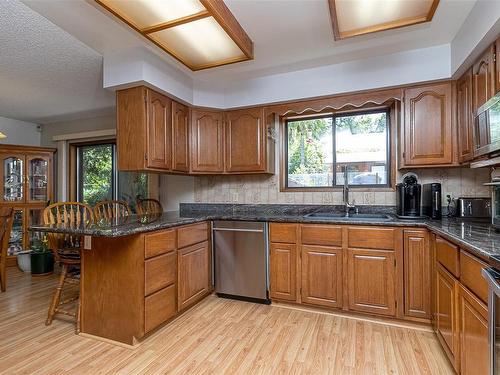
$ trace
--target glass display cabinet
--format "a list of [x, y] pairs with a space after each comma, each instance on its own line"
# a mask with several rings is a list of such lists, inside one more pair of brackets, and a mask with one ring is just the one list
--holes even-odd
[[12, 265], [16, 264], [16, 254], [20, 251], [29, 249], [33, 241], [40, 234], [28, 232], [27, 228], [31, 225], [41, 223], [43, 209], [53, 198], [53, 186], [54, 166], [53, 161], [55, 149], [35, 147], [4, 145], [0, 145], [0, 206], [10, 206], [14, 208], [14, 221], [9, 243], [7, 264]]

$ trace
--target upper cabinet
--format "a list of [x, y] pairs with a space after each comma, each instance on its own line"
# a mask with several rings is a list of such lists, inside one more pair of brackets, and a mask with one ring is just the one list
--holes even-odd
[[226, 148], [225, 159], [227, 172], [248, 172], [265, 171], [265, 155], [266, 127], [264, 119], [264, 108], [252, 108], [241, 110], [231, 111], [226, 113]]
[[473, 125], [472, 94], [473, 79], [472, 78], [472, 69], [469, 69], [457, 82], [456, 92], [457, 91], [456, 99], [457, 101], [457, 132], [458, 154], [458, 158], [459, 162], [466, 162], [472, 159], [473, 155]]
[[171, 171], [172, 161], [172, 101], [167, 97], [145, 87], [141, 86], [117, 91], [116, 97], [117, 103], [117, 136], [118, 170], [146, 171]]
[[473, 110], [475, 114], [480, 106], [486, 103], [489, 99], [495, 95], [496, 91], [496, 84], [495, 73], [496, 69], [495, 64], [495, 46], [491, 45], [476, 62], [472, 67], [473, 79]]
[[223, 113], [219, 111], [209, 111], [193, 109], [191, 113], [191, 171], [195, 173], [223, 173], [224, 169], [224, 130]]
[[404, 104], [404, 111], [402, 129], [403, 141], [403, 167], [434, 166], [455, 165], [452, 137], [453, 133], [452, 88], [452, 82], [441, 83], [415, 87], [405, 89], [403, 94]]
[[172, 170], [182, 172], [189, 172], [190, 167], [189, 162], [189, 107], [173, 101], [172, 104]]

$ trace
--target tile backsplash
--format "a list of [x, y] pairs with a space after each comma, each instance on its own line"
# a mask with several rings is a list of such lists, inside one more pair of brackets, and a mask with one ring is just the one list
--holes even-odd
[[[275, 203], [284, 204], [342, 204], [342, 191], [328, 192], [279, 192], [279, 174], [270, 176], [265, 175], [221, 176], [205, 176], [195, 177], [194, 186], [194, 202], [199, 203], [214, 203], [269, 204]], [[473, 169], [465, 168], [438, 168], [434, 169], [423, 169], [414, 171], [419, 177], [419, 183], [440, 182], [442, 186], [443, 206], [446, 202], [446, 193], [456, 198], [462, 196], [473, 197], [480, 197], [489, 196], [489, 188], [482, 185], [490, 180], [490, 172], [488, 168]], [[351, 191], [351, 198], [359, 205], [395, 205], [396, 199], [395, 192], [373, 192]], [[402, 174], [398, 172], [397, 180], [400, 181]]]

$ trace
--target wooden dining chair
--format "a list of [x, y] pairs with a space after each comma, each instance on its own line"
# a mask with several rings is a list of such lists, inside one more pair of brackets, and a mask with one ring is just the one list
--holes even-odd
[[[49, 307], [46, 325], [50, 325], [56, 314], [61, 314], [71, 316], [76, 319], [76, 333], [78, 334], [80, 330], [80, 303], [79, 299], [80, 267], [81, 262], [80, 255], [80, 249], [83, 244], [83, 240], [82, 236], [54, 233], [48, 233], [48, 239], [49, 245], [54, 255], [55, 260], [61, 267], [61, 275]], [[79, 202], [60, 202], [47, 206], [44, 210], [43, 214], [44, 224], [58, 225], [62, 225], [70, 227], [78, 227], [92, 223], [94, 220], [92, 209], [87, 205]], [[62, 299], [63, 290], [66, 284], [78, 286], [78, 292], [75, 296], [66, 299]], [[70, 312], [62, 307], [68, 304], [78, 300], [76, 312]]]
[[12, 207], [2, 207], [0, 210], [0, 269], [0, 289], [2, 293], [6, 291], [7, 278], [6, 271], [7, 251], [9, 246], [9, 241], [13, 223], [13, 217], [14, 211]]
[[158, 200], [148, 198], [150, 199], [139, 199], [137, 200], [136, 209], [138, 214], [141, 215], [146, 214], [163, 213], [163, 208], [161, 204]]
[[103, 219], [108, 220], [114, 218], [119, 218], [129, 216], [132, 214], [129, 205], [125, 201], [117, 200], [100, 201], [95, 205], [93, 210], [94, 216], [96, 222]]

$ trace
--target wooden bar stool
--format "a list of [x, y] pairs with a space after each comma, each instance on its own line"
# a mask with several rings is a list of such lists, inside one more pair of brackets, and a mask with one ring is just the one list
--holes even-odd
[[6, 292], [6, 267], [7, 253], [13, 222], [13, 217], [14, 211], [12, 207], [2, 207], [0, 210], [0, 275], [0, 286], [1, 292]]
[[[80, 271], [81, 258], [80, 257], [80, 249], [83, 244], [83, 240], [82, 236], [75, 236], [66, 234], [50, 233], [48, 236], [49, 244], [55, 259], [61, 266], [61, 274], [48, 311], [46, 325], [50, 325], [56, 314], [61, 314], [76, 317], [76, 333], [80, 333], [80, 303], [79, 299]], [[76, 202], [60, 202], [47, 206], [43, 213], [44, 224], [61, 225], [72, 227], [78, 227], [82, 225], [86, 225], [93, 222], [93, 214], [91, 209], [88, 205]], [[74, 285], [78, 286], [78, 292], [76, 296], [65, 299], [62, 299], [63, 290], [66, 284]], [[68, 304], [78, 300], [77, 308], [75, 313], [69, 311], [62, 308], [63, 306]]]
[[97, 203], [94, 207], [94, 217], [96, 222], [100, 220], [107, 220], [115, 218], [119, 218], [129, 216], [132, 214], [129, 205], [125, 201], [117, 200], [110, 200], [108, 201], [102, 201]]
[[154, 214], [163, 213], [163, 208], [161, 204], [158, 200], [154, 199], [138, 199], [137, 202], [137, 212], [139, 215], [148, 214]]

